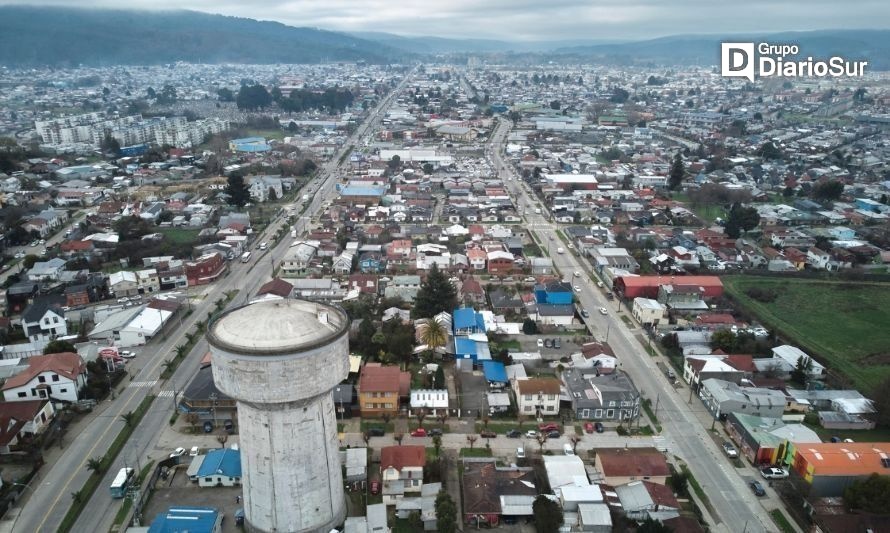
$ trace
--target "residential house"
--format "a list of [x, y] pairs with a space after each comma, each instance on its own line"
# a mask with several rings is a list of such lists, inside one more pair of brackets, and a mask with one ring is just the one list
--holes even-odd
[[30, 443], [48, 427], [55, 414], [55, 409], [52, 402], [44, 399], [0, 403], [0, 455], [7, 455], [12, 453], [28, 451]]
[[319, 246], [303, 242], [291, 246], [284, 256], [281, 261], [281, 269], [283, 275], [294, 276], [305, 272], [309, 266], [310, 262], [315, 256]]
[[408, 395], [410, 387], [410, 374], [401, 370], [398, 366], [383, 366], [378, 363], [368, 363], [362, 367], [358, 383], [358, 389], [359, 407], [362, 417], [378, 418], [385, 413], [394, 416], [400, 412], [401, 404], [401, 397]]
[[32, 341], [49, 341], [60, 336], [68, 335], [67, 323], [65, 319], [65, 314], [61, 309], [61, 303], [51, 295], [37, 299], [22, 312], [22, 325], [25, 335]]
[[32, 267], [27, 273], [28, 279], [34, 281], [58, 281], [60, 278], [66, 264], [66, 260], [59, 258], [53, 258], [48, 261], [42, 262], [35, 262]]
[[368, 251], [370, 252], [365, 252], [360, 255], [359, 264], [359, 270], [363, 273], [381, 273], [385, 271], [386, 263], [384, 256], [380, 252]]
[[137, 279], [138, 290], [140, 294], [153, 294], [160, 291], [160, 280], [156, 269], [154, 268], [140, 270], [135, 272]]
[[412, 415], [416, 415], [420, 409], [426, 414], [434, 417], [443, 413], [447, 414], [449, 405], [449, 397], [447, 389], [415, 389], [410, 392], [410, 411]]
[[627, 374], [621, 371], [611, 371], [606, 374], [598, 375], [597, 367], [593, 366], [593, 374], [586, 374], [577, 368], [570, 368], [563, 371], [562, 378], [571, 402], [576, 419], [607, 422], [611, 421], [618, 422], [631, 421], [639, 417], [641, 401], [640, 394]]
[[817, 433], [805, 425], [796, 423], [786, 423], [780, 418], [763, 417], [739, 413], [729, 413], [724, 424], [724, 428], [732, 440], [736, 444], [740, 454], [745, 457], [754, 465], [768, 465], [785, 464], [792, 458], [784, 456], [793, 446], [787, 446], [790, 442], [796, 446], [811, 443], [822, 443], [821, 439]]
[[416, 275], [395, 275], [387, 284], [384, 290], [384, 296], [388, 298], [398, 297], [405, 302], [413, 302], [420, 288], [420, 276]]
[[283, 181], [280, 175], [278, 176], [256, 176], [249, 178], [249, 188], [250, 196], [258, 202], [274, 201], [283, 197]]
[[121, 297], [139, 295], [139, 289], [137, 277], [134, 272], [126, 271], [119, 271], [109, 275], [109, 287], [114, 296], [119, 298]]
[[515, 264], [515, 258], [512, 253], [504, 251], [492, 251], [487, 253], [487, 270], [489, 274], [509, 274], [513, 272]]
[[80, 392], [86, 384], [87, 378], [87, 372], [86, 365], [80, 355], [72, 352], [59, 353], [28, 357], [27, 362], [27, 368], [7, 379], [2, 388], [5, 401], [10, 402], [34, 400], [49, 400], [60, 403], [66, 403], [77, 402], [80, 398]]
[[679, 516], [680, 505], [670, 488], [664, 485], [645, 480], [638, 480], [613, 487], [620, 504], [620, 508], [624, 515], [633, 520], [643, 521], [653, 516], [663, 519], [667, 515]]
[[826, 375], [826, 368], [800, 349], [796, 347], [788, 345], [782, 345], [772, 348], [772, 358], [784, 369], [788, 369], [789, 372], [797, 367], [799, 360], [804, 362], [810, 366], [806, 373], [808, 379], [823, 379]]
[[716, 419], [722, 420], [730, 413], [741, 413], [759, 416], [776, 418], [781, 417], [786, 405], [786, 398], [784, 393], [775, 390], [753, 387], [743, 387], [731, 382], [715, 379], [705, 379], [702, 383], [698, 393], [708, 411]]
[[348, 283], [350, 290], [356, 290], [363, 294], [367, 294], [375, 296], [378, 294], [378, 276], [369, 274], [353, 274], [349, 276]]
[[595, 467], [602, 474], [604, 483], [617, 487], [635, 481], [647, 481], [661, 485], [665, 485], [670, 472], [665, 456], [655, 448], [639, 447], [630, 448], [597, 448]]
[[426, 460], [426, 448], [421, 445], [399, 445], [382, 447], [380, 451], [380, 461], [383, 503], [387, 505], [394, 505], [402, 497], [420, 493], [423, 485], [423, 470]]
[[278, 300], [291, 298], [293, 293], [293, 285], [277, 277], [261, 286], [256, 295], [254, 301], [261, 300], [275, 299]]
[[[411, 517], [412, 513], [417, 513], [423, 524], [423, 531], [437, 531], [437, 519], [435, 505], [436, 498], [442, 489], [442, 483], [424, 483], [419, 497], [404, 497], [396, 501], [395, 516], [401, 519], [407, 519]], [[370, 528], [366, 531], [377, 531], [379, 530]], [[384, 518], [384, 529], [386, 523]]]
[[494, 459], [486, 458], [470, 459], [466, 457], [459, 466], [461, 470], [461, 487], [464, 505], [463, 512], [463, 522], [471, 526], [492, 528], [498, 526], [504, 516], [512, 518], [529, 518], [533, 502], [537, 495], [535, 469], [515, 467], [499, 467]]
[[[684, 360], [684, 366], [683, 379], [692, 386], [694, 390], [698, 390], [703, 380], [712, 378], [739, 384], [743, 379], [751, 377], [752, 371], [736, 367], [753, 368], [750, 356], [733, 356], [733, 360], [723, 355], [689, 355]], [[747, 357], [747, 363], [743, 359]]]
[[515, 393], [518, 413], [524, 416], [532, 416], [539, 418], [546, 416], [559, 416], [560, 388], [560, 382], [555, 378], [534, 378], [517, 381]]
[[352, 271], [353, 261], [353, 253], [345, 251], [333, 259], [332, 264], [332, 272], [336, 275], [347, 275]]
[[666, 307], [656, 300], [638, 297], [633, 300], [632, 315], [638, 322], [644, 325], [657, 326], [664, 317], [666, 312]]

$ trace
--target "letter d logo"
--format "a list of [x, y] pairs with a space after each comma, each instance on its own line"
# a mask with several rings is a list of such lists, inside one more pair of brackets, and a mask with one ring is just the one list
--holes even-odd
[[754, 82], [754, 42], [747, 43], [721, 43], [721, 75], [724, 77], [742, 77]]

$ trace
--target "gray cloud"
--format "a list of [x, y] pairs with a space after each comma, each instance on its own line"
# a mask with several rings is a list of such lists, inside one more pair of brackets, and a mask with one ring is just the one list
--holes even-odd
[[[127, 8], [163, 10], [184, 9], [265, 20], [272, 20], [295, 26], [307, 26], [340, 31], [379, 31], [410, 35], [497, 39], [523, 41], [571, 39], [639, 39], [685, 33], [741, 33], [823, 29], [884, 28], [890, 26], [890, 3], [885, 0], [757, 0], [745, 2], [732, 2], [725, 0], [683, 0], [667, 2], [663, 0], [297, 0], [256, 0], [247, 2], [231, 0], [131, 0], [125, 3]], [[28, 3], [80, 7], [122, 8], [120, 0], [40, 0]], [[22, 2], [0, 0], [0, 4], [14, 4]]]

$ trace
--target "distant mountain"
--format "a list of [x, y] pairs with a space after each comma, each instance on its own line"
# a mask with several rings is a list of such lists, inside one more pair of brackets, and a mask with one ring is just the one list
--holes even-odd
[[822, 30], [804, 32], [787, 32], [767, 34], [683, 35], [664, 37], [650, 40], [613, 44], [561, 48], [554, 51], [553, 55], [578, 60], [631, 63], [684, 64], [718, 65], [720, 60], [720, 42], [767, 42], [773, 44], [797, 44], [803, 57], [826, 58], [838, 55], [849, 60], [868, 60], [868, 70], [890, 70], [890, 30]]
[[449, 38], [426, 36], [404, 36], [382, 32], [351, 32], [350, 34], [356, 37], [380, 43], [391, 48], [398, 49], [408, 52], [422, 54], [481, 53], [497, 53], [512, 52], [516, 53], [553, 51], [560, 48], [569, 47], [592, 46], [617, 42], [615, 41], [581, 39], [575, 40], [547, 41], [528, 41], [518, 42], [484, 39], [471, 39]]
[[132, 64], [155, 64], [179, 61], [211, 63], [308, 63], [364, 60], [375, 64], [405, 59], [406, 53], [379, 43], [340, 33], [310, 28], [297, 28], [278, 23], [188, 11], [150, 11], [87, 9], [38, 6], [0, 6], [0, 64], [15, 66], [49, 65], [54, 66]]

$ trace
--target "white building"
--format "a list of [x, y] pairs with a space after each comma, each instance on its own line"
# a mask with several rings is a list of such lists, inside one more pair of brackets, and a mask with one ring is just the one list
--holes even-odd
[[62, 402], [75, 402], [80, 399], [79, 393], [86, 384], [87, 376], [86, 366], [82, 358], [76, 353], [66, 352], [31, 357], [27, 359], [28, 366], [19, 373], [7, 379], [2, 388], [5, 401], [22, 401], [43, 399]]
[[664, 316], [666, 307], [656, 300], [639, 297], [634, 299], [632, 313], [635, 319], [642, 324], [657, 325]]
[[412, 413], [416, 413], [418, 409], [425, 409], [427, 413], [432, 416], [436, 416], [441, 412], [447, 412], [449, 404], [449, 397], [447, 389], [438, 390], [428, 389], [417, 389], [410, 392], [410, 405]]
[[534, 378], [516, 381], [514, 385], [519, 415], [539, 417], [546, 416], [558, 416], [559, 409], [560, 382], [554, 378]]

